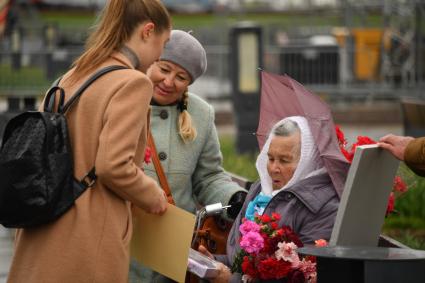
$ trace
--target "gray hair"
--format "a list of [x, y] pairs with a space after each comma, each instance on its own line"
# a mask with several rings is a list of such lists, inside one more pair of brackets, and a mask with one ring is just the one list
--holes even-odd
[[273, 130], [273, 134], [277, 136], [283, 136], [285, 137], [290, 136], [296, 133], [300, 133], [300, 129], [297, 123], [291, 120], [285, 120], [284, 122]]
[[[301, 135], [301, 131], [297, 123], [293, 121], [288, 119], [289, 120], [286, 120], [280, 125], [273, 130], [273, 134], [276, 136], [284, 137], [288, 137], [298, 133]], [[300, 158], [301, 154], [301, 143], [298, 143], [292, 150], [294, 155], [298, 158]]]

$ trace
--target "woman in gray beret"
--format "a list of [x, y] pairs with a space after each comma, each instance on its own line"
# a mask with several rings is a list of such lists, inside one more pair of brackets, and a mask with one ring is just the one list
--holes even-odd
[[[207, 65], [206, 52], [198, 40], [189, 33], [179, 30], [173, 30], [159, 61], [152, 65], [147, 73], [154, 85], [154, 90], [150, 120], [151, 130], [159, 159], [169, 184], [173, 200], [177, 206], [195, 214], [198, 204], [202, 206], [219, 202], [225, 205], [233, 205], [227, 211], [226, 217], [233, 219], [237, 216], [246, 195], [246, 191], [231, 180], [222, 167], [222, 156], [216, 128], [214, 122], [214, 108], [198, 96], [187, 91], [188, 87], [206, 71]], [[172, 282], [171, 280], [144, 268], [137, 268], [137, 263], [133, 261], [130, 276], [133, 282]], [[154, 165], [150, 163], [144, 167], [145, 173], [158, 180]]]

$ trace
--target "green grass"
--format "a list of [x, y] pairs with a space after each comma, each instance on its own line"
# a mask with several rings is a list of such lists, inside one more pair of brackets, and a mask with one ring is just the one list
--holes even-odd
[[341, 25], [341, 21], [339, 17], [335, 16], [329, 16], [317, 17], [285, 14], [277, 14], [273, 13], [271, 14], [219, 14], [197, 15], [192, 16], [184, 15], [173, 15], [172, 17], [173, 23], [175, 27], [190, 27], [194, 28], [207, 26], [212, 27], [218, 25], [227, 25], [231, 26], [240, 21], [250, 21], [265, 25], [271, 24], [272, 25], [288, 26], [286, 27], [301, 25], [321, 25], [325, 26], [330, 25]]
[[414, 174], [408, 167], [401, 163], [398, 173], [401, 176], [408, 186], [408, 191], [397, 198], [395, 204], [395, 209], [396, 213], [389, 215], [385, 220], [383, 232], [393, 238], [413, 248], [425, 250], [425, 179]]
[[87, 28], [93, 25], [96, 18], [95, 12], [85, 12], [77, 11], [79, 12], [65, 11], [45, 11], [40, 14], [42, 20], [46, 23], [57, 24], [59, 28], [66, 28], [64, 29], [72, 28], [77, 28], [75, 29]]
[[[230, 26], [239, 21], [252, 21], [262, 25], [278, 25], [282, 27], [317, 26], [343, 26], [342, 14], [330, 13], [293, 13], [283, 12], [281, 13], [225, 13], [195, 14], [191, 15], [185, 14], [171, 14], [173, 26], [175, 28], [185, 28], [194, 29], [202, 27], [210, 27], [228, 25]], [[92, 12], [70, 11], [43, 11], [40, 18], [47, 23], [54, 23], [63, 28], [88, 28], [94, 24], [96, 17], [96, 13]], [[369, 26], [382, 27], [382, 17], [378, 15], [369, 15], [364, 22]], [[356, 25], [363, 24], [359, 17], [354, 17], [352, 22]]]
[[235, 174], [246, 178], [250, 181], [254, 181], [258, 179], [258, 175], [257, 171], [255, 167], [256, 154], [252, 155], [247, 154], [245, 155], [237, 155], [235, 148], [235, 141], [233, 137], [225, 135], [226, 136], [220, 136], [221, 149], [223, 156], [223, 166], [225, 170]]
[[406, 229], [402, 228], [394, 229], [386, 229], [384, 228], [382, 233], [408, 246], [409, 247], [414, 249], [425, 250], [425, 230], [421, 229]]
[[0, 65], [0, 93], [5, 91], [16, 90], [26, 90], [31, 91], [34, 93], [43, 92], [49, 86], [51, 82], [46, 79], [42, 69], [34, 67], [23, 67], [18, 70], [14, 70], [8, 65]]

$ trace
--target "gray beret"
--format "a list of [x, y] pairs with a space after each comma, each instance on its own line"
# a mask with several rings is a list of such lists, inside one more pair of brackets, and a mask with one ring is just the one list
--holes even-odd
[[207, 66], [207, 62], [206, 53], [202, 45], [197, 39], [187, 32], [179, 30], [172, 30], [171, 34], [170, 39], [166, 44], [162, 54], [160, 60], [170, 61], [177, 64], [183, 68], [188, 72], [192, 79], [191, 84], [200, 76], [206, 71]]

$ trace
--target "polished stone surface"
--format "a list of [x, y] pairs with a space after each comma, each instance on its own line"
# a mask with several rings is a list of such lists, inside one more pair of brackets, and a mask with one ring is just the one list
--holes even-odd
[[425, 251], [421, 250], [408, 249], [396, 248], [374, 247], [354, 247], [356, 246], [348, 247], [343, 246], [329, 247], [311, 247], [307, 246], [299, 249], [298, 250], [299, 253], [307, 255], [311, 255], [323, 258], [331, 258], [359, 260], [378, 260], [382, 261], [413, 260], [425, 260]]

